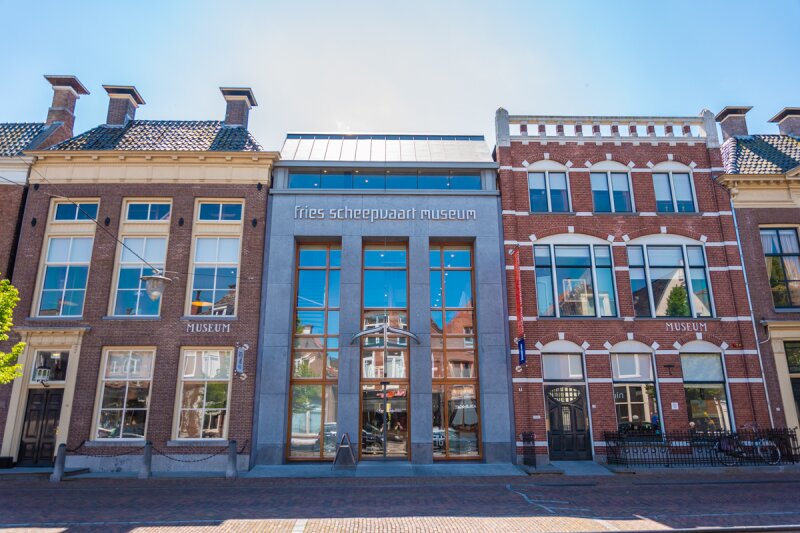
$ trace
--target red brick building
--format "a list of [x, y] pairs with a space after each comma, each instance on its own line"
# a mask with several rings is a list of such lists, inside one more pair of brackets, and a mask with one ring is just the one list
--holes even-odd
[[23, 153], [28, 150], [43, 149], [69, 138], [73, 135], [75, 105], [79, 96], [88, 94], [86, 88], [73, 76], [44, 76], [52, 86], [54, 91], [52, 104], [48, 111], [46, 122], [14, 123], [0, 123], [0, 207], [0, 278], [11, 278], [13, 261], [19, 235], [19, 221], [27, 192], [28, 176], [32, 159]]
[[[136, 120], [135, 112], [145, 102], [133, 86], [104, 86], [110, 98], [107, 123], [44, 150], [28, 151], [33, 163], [13, 281], [23, 298], [15, 311], [15, 335], [28, 344], [20, 361], [24, 366], [23, 376], [1, 389], [3, 434], [0, 455], [19, 465], [49, 464], [57, 445], [67, 443], [67, 466], [84, 466], [99, 470], [138, 470], [145, 441], [154, 445], [154, 470], [220, 469], [225, 455], [202, 462], [178, 462], [223, 450], [230, 439], [238, 441], [240, 468], [248, 468], [254, 393], [266, 211], [271, 166], [278, 153], [263, 151], [247, 130], [248, 112], [257, 104], [250, 89], [222, 88], [227, 107], [225, 121]], [[158, 273], [170, 279], [162, 295], [147, 288], [146, 277]]]
[[717, 115], [723, 134], [724, 173], [718, 180], [731, 191], [754, 314], [775, 423], [782, 427], [797, 428], [800, 407], [800, 179], [800, 108], [784, 108], [771, 121], [779, 125], [779, 133], [749, 135], [745, 117], [749, 107], [727, 107]]
[[[524, 332], [528, 360], [512, 371], [516, 433], [534, 432], [537, 459], [606, 459], [606, 433], [636, 431], [646, 433], [728, 430], [753, 422], [768, 428], [771, 423], [728, 192], [713, 180], [723, 171], [713, 114], [705, 110], [699, 117], [579, 117], [511, 116], [502, 108], [496, 115], [497, 145], [505, 240], [510, 332], [513, 338]], [[518, 311], [513, 253], [519, 253], [522, 307]]]

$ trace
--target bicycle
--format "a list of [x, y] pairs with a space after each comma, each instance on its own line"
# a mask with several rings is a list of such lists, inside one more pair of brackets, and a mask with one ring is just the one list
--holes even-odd
[[718, 458], [721, 463], [726, 466], [736, 466], [744, 459], [753, 458], [757, 458], [769, 465], [776, 465], [780, 463], [781, 459], [781, 453], [779, 447], [770, 439], [763, 437], [757, 437], [749, 441], [743, 441], [740, 433], [732, 433], [727, 435], [723, 435], [719, 437], [715, 445], [715, 449]]

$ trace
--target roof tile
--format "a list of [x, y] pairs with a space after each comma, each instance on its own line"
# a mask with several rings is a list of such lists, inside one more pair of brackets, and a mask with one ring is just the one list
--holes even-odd
[[33, 141], [47, 128], [44, 123], [0, 123], [0, 157], [11, 157], [19, 155], [26, 149], [30, 148]]
[[782, 174], [800, 166], [800, 138], [792, 135], [776, 135], [759, 135], [735, 136], [725, 142], [722, 147], [722, 154], [726, 174]]

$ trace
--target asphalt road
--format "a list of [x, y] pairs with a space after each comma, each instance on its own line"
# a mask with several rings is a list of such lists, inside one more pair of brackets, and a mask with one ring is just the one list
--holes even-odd
[[304, 531], [581, 531], [658, 530], [705, 527], [797, 525], [800, 531], [800, 472], [720, 475], [712, 472], [687, 475], [619, 475], [612, 477], [537, 476], [509, 478], [368, 479], [358, 478], [332, 479], [158, 479], [146, 481], [130, 479], [81, 479], [52, 484], [43, 479], [0, 479], [0, 527], [4, 530], [71, 531], [282, 531], [297, 533]]

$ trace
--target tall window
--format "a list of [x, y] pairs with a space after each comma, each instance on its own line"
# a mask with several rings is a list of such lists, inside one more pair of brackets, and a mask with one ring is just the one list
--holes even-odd
[[290, 414], [291, 426], [288, 456], [292, 459], [316, 459], [331, 458], [335, 455], [337, 430], [339, 347], [340, 285], [340, 265], [341, 253], [339, 245], [303, 245], [298, 248], [297, 263], [298, 267], [292, 357]]
[[432, 245], [430, 251], [431, 356], [433, 385], [432, 407], [433, 411], [433, 446], [435, 458], [477, 457], [479, 453], [479, 425], [477, 355], [475, 336], [475, 309], [473, 291], [472, 249], [467, 246], [452, 246]]
[[84, 304], [88, 275], [93, 243], [93, 237], [51, 237], [48, 243], [38, 316], [81, 316]]
[[652, 363], [651, 354], [628, 354], [612, 353], [611, 358], [614, 387], [614, 396], [619, 432], [627, 432], [654, 433], [660, 431], [659, 414]]
[[[606, 245], [535, 245], [534, 250], [537, 286], [538, 316], [548, 317], [595, 316], [608, 317], [617, 316], [613, 269], [610, 247]], [[553, 295], [557, 294], [557, 302]]]
[[531, 212], [568, 212], [570, 209], [570, 205], [567, 174], [564, 172], [530, 172], [528, 176], [530, 207]]
[[155, 354], [154, 350], [141, 350], [114, 349], [105, 351], [101, 379], [101, 392], [95, 438], [100, 439], [124, 438], [141, 439], [145, 437], [153, 368], [153, 362]]
[[776, 308], [793, 308], [800, 307], [800, 248], [797, 230], [793, 228], [764, 228], [760, 230], [762, 246], [764, 251], [773, 301]]
[[682, 354], [681, 359], [684, 384], [690, 427], [699, 432], [727, 431], [731, 429], [729, 414], [729, 408], [724, 385], [725, 379], [720, 354]]
[[653, 173], [653, 181], [655, 193], [657, 211], [666, 213], [677, 212], [695, 212], [696, 210], [693, 193], [691, 175], [683, 172], [666, 172], [662, 173]]
[[599, 213], [612, 212], [633, 212], [633, 202], [629, 174], [626, 172], [592, 172], [590, 176], [593, 200], [594, 202], [594, 211]]
[[227, 439], [228, 429], [228, 414], [233, 351], [229, 349], [190, 349], [183, 352], [181, 388], [178, 397], [180, 414], [178, 420], [177, 439]]
[[119, 316], [159, 316], [160, 298], [153, 300], [148, 296], [142, 276], [154, 275], [155, 271], [147, 263], [156, 269], [163, 270], [166, 253], [166, 237], [124, 237], [120, 257], [114, 315]]
[[709, 317], [713, 315], [704, 250], [702, 246], [684, 245], [667, 246], [643, 245], [629, 245], [627, 249], [633, 302], [636, 317]]
[[795, 405], [795, 413], [800, 415], [800, 341], [787, 341], [783, 343], [786, 355], [791, 387]]
[[[361, 338], [361, 364], [362, 456], [404, 457], [408, 456], [408, 430], [409, 426], [408, 399], [409, 395], [408, 378], [409, 339], [405, 336], [389, 333], [385, 336], [381, 333]], [[383, 324], [408, 331], [408, 255], [405, 245], [369, 244], [364, 246], [363, 259], [363, 308], [362, 323], [364, 329]]]
[[239, 266], [240, 238], [198, 237], [195, 242], [195, 247], [191, 310], [192, 315], [235, 315], [236, 309], [237, 283]]

